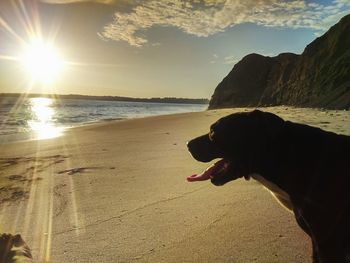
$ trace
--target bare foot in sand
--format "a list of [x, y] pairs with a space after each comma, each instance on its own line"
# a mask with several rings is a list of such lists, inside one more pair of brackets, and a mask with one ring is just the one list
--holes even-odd
[[18, 234], [14, 236], [10, 234], [4, 234], [0, 235], [0, 263], [33, 263], [32, 256], [29, 248], [20, 235]]

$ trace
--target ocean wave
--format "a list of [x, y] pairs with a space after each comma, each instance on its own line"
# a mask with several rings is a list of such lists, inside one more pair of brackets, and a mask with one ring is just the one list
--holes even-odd
[[123, 120], [127, 118], [104, 118], [106, 119], [101, 119], [101, 121], [105, 121], [106, 122], [110, 121]]
[[17, 133], [29, 130], [31, 126], [39, 124], [43, 126], [50, 125], [57, 127], [73, 127], [92, 122], [121, 120], [127, 118], [134, 118], [155, 115], [168, 114], [182, 112], [202, 111], [206, 109], [207, 105], [179, 104], [139, 102], [98, 101], [80, 100], [57, 100], [49, 99], [43, 103], [36, 99], [26, 99], [18, 103], [21, 100], [12, 98], [13, 99], [4, 99], [0, 100], [0, 124], [1, 126], [0, 135]]

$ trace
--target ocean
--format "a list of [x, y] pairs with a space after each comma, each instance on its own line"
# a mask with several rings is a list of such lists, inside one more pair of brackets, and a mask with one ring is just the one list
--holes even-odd
[[209, 105], [203, 104], [186, 104], [164, 103], [111, 101], [89, 100], [62, 99], [42, 98], [30, 98], [22, 99], [14, 97], [5, 97], [0, 99], [0, 143], [4, 143], [17, 140], [38, 139], [46, 139], [60, 136], [66, 129], [91, 123], [115, 120], [118, 120], [168, 114], [190, 112], [196, 112], [206, 110]]

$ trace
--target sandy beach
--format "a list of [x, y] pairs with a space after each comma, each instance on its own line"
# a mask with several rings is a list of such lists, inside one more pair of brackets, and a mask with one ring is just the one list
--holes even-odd
[[[197, 183], [186, 183], [186, 177], [207, 168], [208, 164], [196, 162], [187, 152], [186, 141], [208, 131], [208, 126], [220, 117], [241, 109], [178, 114], [101, 123], [70, 129], [63, 136], [48, 140], [17, 142], [0, 145], [0, 221], [0, 232], [20, 233], [32, 250], [36, 262], [230, 262], [311, 262], [311, 248], [309, 239], [297, 226], [292, 214], [280, 206], [269, 193], [258, 182], [241, 179], [221, 187], [216, 187], [207, 182]], [[350, 134], [350, 113], [343, 111], [333, 112], [280, 108], [267, 109], [287, 119], [311, 124], [341, 133]]]

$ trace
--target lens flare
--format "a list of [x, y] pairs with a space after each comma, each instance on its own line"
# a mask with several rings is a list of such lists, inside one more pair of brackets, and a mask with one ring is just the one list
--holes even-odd
[[45, 84], [49, 84], [55, 81], [62, 70], [63, 66], [63, 61], [59, 53], [51, 44], [47, 43], [40, 39], [33, 39], [30, 44], [26, 45], [22, 55], [21, 56], [21, 61], [23, 66], [25, 70], [28, 74], [35, 82], [39, 82]]

